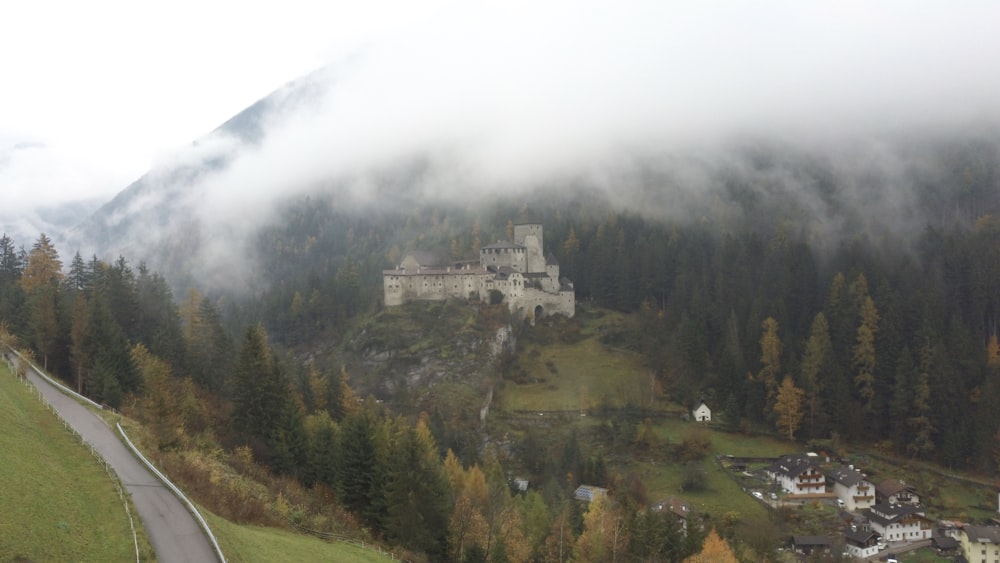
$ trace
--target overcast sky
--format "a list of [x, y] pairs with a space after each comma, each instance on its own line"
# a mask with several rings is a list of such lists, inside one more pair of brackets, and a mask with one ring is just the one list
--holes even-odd
[[[468, 144], [478, 156], [472, 165], [489, 171], [568, 167], [608, 152], [662, 141], [705, 142], [736, 132], [821, 135], [858, 128], [971, 123], [996, 119], [1000, 96], [1000, 2], [836, 1], [566, 1], [550, 2], [342, 1], [222, 2], [182, 0], [162, 3], [104, 0], [81, 2], [9, 2], [0, 9], [0, 188], [6, 212], [33, 205], [90, 197], [109, 198], [156, 163], [283, 84], [327, 63], [343, 64], [341, 82], [321, 115], [296, 122], [311, 133], [297, 136], [284, 129], [276, 135], [297, 149], [320, 137], [325, 149], [314, 158], [325, 163], [332, 152], [371, 161], [398, 153]], [[338, 131], [327, 138], [315, 130]]]

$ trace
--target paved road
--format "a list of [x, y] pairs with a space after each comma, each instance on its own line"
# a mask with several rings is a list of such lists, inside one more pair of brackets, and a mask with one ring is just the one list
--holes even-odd
[[119, 439], [114, 430], [95, 414], [59, 390], [32, 370], [28, 370], [27, 376], [66, 421], [89, 443], [99, 452], [117, 474], [129, 493], [158, 559], [161, 563], [184, 562], [216, 562], [217, 558], [214, 549], [201, 528], [179, 499], [156, 478], [127, 448]]

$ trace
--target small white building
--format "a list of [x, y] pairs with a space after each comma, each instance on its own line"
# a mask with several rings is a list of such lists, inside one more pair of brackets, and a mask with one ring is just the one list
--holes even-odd
[[704, 401], [699, 401], [698, 405], [692, 410], [692, 417], [694, 421], [701, 422], [711, 422], [712, 418], [711, 409], [706, 405]]
[[859, 469], [851, 467], [841, 467], [828, 472], [826, 476], [830, 489], [843, 503], [845, 509], [852, 512], [871, 508], [875, 503], [875, 497], [874, 486]]
[[844, 531], [845, 550], [851, 557], [859, 559], [865, 559], [876, 556], [879, 550], [878, 546], [879, 534], [866, 527], [861, 527], [854, 525]]
[[826, 482], [824, 474], [812, 455], [792, 454], [780, 457], [764, 470], [771, 479], [781, 486], [782, 490], [791, 495], [811, 495], [822, 494], [826, 492]]

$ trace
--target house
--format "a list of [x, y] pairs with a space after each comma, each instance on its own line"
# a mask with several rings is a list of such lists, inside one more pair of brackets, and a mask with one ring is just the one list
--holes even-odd
[[697, 406], [692, 411], [692, 419], [699, 422], [711, 422], [712, 418], [711, 410], [702, 399], [700, 400]]
[[804, 454], [789, 454], [779, 458], [764, 470], [771, 480], [779, 484], [784, 491], [792, 495], [822, 494], [826, 492], [825, 477], [816, 460], [815, 455]]
[[690, 505], [684, 501], [675, 497], [670, 497], [652, 505], [653, 511], [668, 511], [674, 514], [678, 519], [682, 530], [686, 532], [688, 528], [687, 525], [691, 510]]
[[965, 525], [962, 529], [959, 537], [963, 556], [971, 563], [987, 562], [991, 563], [1000, 560], [1000, 527], [992, 526]]
[[792, 549], [797, 553], [806, 555], [810, 555], [815, 552], [829, 552], [834, 540], [829, 536], [792, 536]]
[[827, 484], [829, 488], [843, 504], [845, 509], [852, 512], [869, 508], [875, 504], [875, 495], [874, 486], [859, 469], [850, 466], [842, 467], [830, 471], [826, 473]]
[[872, 529], [880, 534], [886, 542], [906, 542], [924, 540], [930, 540], [935, 522], [927, 517], [924, 507], [920, 505], [879, 503], [868, 509], [868, 516]]
[[600, 487], [587, 485], [580, 485], [574, 492], [574, 497], [578, 500], [590, 502], [599, 497], [607, 497], [608, 489]]
[[875, 556], [878, 552], [879, 534], [866, 526], [857, 526], [854, 525], [844, 530], [845, 550], [852, 558], [864, 559]]
[[886, 479], [875, 486], [876, 503], [899, 504], [920, 504], [920, 497], [916, 493], [914, 487], [905, 483], [904, 481], [896, 479]]

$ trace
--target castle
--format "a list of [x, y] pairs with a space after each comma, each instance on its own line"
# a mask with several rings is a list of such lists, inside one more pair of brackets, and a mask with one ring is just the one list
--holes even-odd
[[427, 254], [413, 253], [406, 256], [397, 269], [383, 270], [384, 300], [385, 306], [396, 306], [413, 301], [457, 298], [490, 301], [501, 295], [511, 312], [521, 318], [539, 318], [544, 315], [559, 314], [571, 317], [575, 314], [575, 293], [571, 281], [559, 277], [559, 264], [553, 256], [543, 254], [544, 229], [541, 223], [525, 218], [513, 225], [513, 242], [502, 241], [481, 247], [478, 260], [447, 264]]

